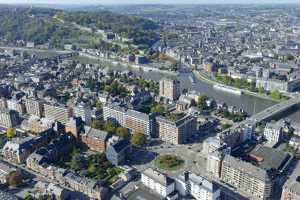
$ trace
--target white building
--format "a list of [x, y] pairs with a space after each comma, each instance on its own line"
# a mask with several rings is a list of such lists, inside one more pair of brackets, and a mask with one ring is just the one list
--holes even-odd
[[78, 117], [82, 117], [80, 118], [88, 125], [90, 125], [92, 120], [92, 111], [90, 107], [86, 105], [81, 104], [77, 106], [74, 109], [74, 116]]
[[278, 124], [274, 123], [268, 123], [265, 128], [264, 131], [264, 138], [269, 141], [268, 142], [276, 144], [281, 140], [283, 135], [283, 131], [282, 127]]
[[216, 200], [220, 198], [220, 190], [216, 185], [216, 184], [204, 178], [205, 177], [198, 176], [194, 174], [189, 172], [185, 172], [184, 174], [179, 176], [176, 180], [176, 189], [179, 193], [180, 195], [185, 196], [190, 195], [196, 199], [197, 200]]
[[223, 156], [221, 152], [217, 151], [207, 154], [207, 159], [206, 168], [207, 172], [211, 174], [213, 176], [217, 178], [219, 178], [221, 173], [221, 165]]
[[164, 197], [166, 197], [175, 191], [175, 181], [169, 177], [151, 168], [149, 168], [142, 172], [141, 176], [141, 180], [144, 185], [161, 196]]
[[124, 126], [124, 118], [126, 110], [118, 105], [116, 104], [108, 104], [103, 107], [103, 119], [106, 121], [110, 121], [119, 125]]

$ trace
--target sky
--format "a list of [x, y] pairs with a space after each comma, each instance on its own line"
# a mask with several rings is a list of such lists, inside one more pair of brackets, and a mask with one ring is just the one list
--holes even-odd
[[91, 4], [161, 4], [172, 4], [170, 3], [177, 4], [210, 4], [208, 3], [215, 4], [239, 4], [244, 3], [248, 4], [257, 3], [283, 3], [281, 4], [288, 3], [300, 3], [300, 0], [0, 0], [0, 4], [25, 4], [23, 3], [30, 4], [82, 4], [86, 4], [84, 5]]

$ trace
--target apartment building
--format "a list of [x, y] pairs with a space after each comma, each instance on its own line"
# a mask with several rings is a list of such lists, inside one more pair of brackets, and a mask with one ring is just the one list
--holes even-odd
[[281, 198], [281, 200], [300, 200], [300, 176], [299, 178], [300, 172], [300, 163], [298, 163], [292, 174], [289, 178], [285, 183], [283, 187]]
[[84, 133], [83, 133], [80, 135], [81, 139], [82, 142], [90, 149], [94, 151], [100, 152], [104, 152], [106, 149], [106, 143], [109, 138], [110, 138], [110, 134], [108, 132], [95, 129], [91, 128], [92, 127], [85, 126], [84, 129]]
[[250, 163], [243, 161], [229, 155], [225, 155], [224, 159], [222, 163], [221, 178], [222, 181], [234, 187], [239, 191], [246, 194], [246, 195], [251, 197], [251, 199], [255, 199], [260, 200], [270, 199], [271, 194], [272, 190], [272, 182], [267, 171], [259, 167], [255, 166]]
[[264, 138], [269, 141], [268, 142], [276, 144], [282, 140], [283, 136], [283, 129], [280, 124], [274, 123], [270, 122], [272, 123], [267, 123], [265, 128], [264, 131]]
[[175, 191], [175, 181], [171, 178], [164, 174], [156, 170], [151, 168], [148, 168], [142, 172], [141, 175], [141, 181], [143, 184], [144, 185], [159, 195], [166, 198], [169, 195]]
[[180, 82], [178, 80], [170, 79], [165, 78], [165, 79], [160, 80], [159, 85], [159, 96], [173, 101], [178, 99], [180, 95]]
[[14, 99], [11, 99], [7, 100], [7, 107], [9, 110], [13, 110], [16, 111], [21, 114], [25, 113], [26, 109], [23, 101], [21, 100]]
[[120, 106], [119, 105], [119, 104], [114, 103], [112, 104], [107, 104], [104, 106], [103, 107], [103, 117], [105, 121], [110, 121], [121, 126], [124, 126], [124, 116], [126, 112], [126, 109]]
[[127, 111], [124, 116], [124, 126], [129, 129], [132, 133], [137, 132], [142, 133], [148, 136], [152, 136], [151, 137], [155, 135], [154, 131], [154, 127], [155, 119], [153, 115], [150, 115], [136, 111], [132, 110], [127, 110]]
[[196, 131], [197, 122], [195, 117], [188, 115], [186, 115], [181, 118], [177, 120], [174, 121], [174, 120], [163, 117], [157, 117], [156, 120], [158, 125], [158, 129], [159, 137], [160, 138], [164, 141], [174, 144], [181, 144], [188, 143], [191, 137]]
[[17, 111], [5, 109], [0, 109], [0, 126], [5, 128], [14, 127], [18, 125], [19, 123], [19, 115]]
[[92, 111], [90, 107], [90, 106], [84, 104], [81, 104], [77, 105], [74, 109], [74, 115], [75, 117], [79, 117], [86, 123], [84, 124], [90, 125], [92, 120]]
[[26, 112], [31, 115], [34, 115], [40, 117], [44, 116], [44, 106], [42, 102], [43, 101], [37, 100], [39, 99], [27, 98], [25, 101]]
[[56, 105], [44, 104], [45, 116], [46, 118], [60, 122], [63, 124], [66, 124], [69, 120], [70, 117], [72, 117], [72, 110], [69, 108], [65, 106], [61, 105]]
[[221, 192], [219, 187], [213, 182], [201, 176], [199, 176], [193, 173], [188, 172], [184, 172], [184, 174], [180, 175], [179, 176], [176, 180], [176, 189], [180, 195], [185, 196], [191, 195], [194, 199], [199, 200], [219, 200]]

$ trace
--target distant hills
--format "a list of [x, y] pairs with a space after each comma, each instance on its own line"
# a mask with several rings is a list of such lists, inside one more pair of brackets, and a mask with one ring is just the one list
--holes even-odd
[[94, 11], [74, 11], [49, 8], [32, 7], [24, 6], [10, 6], [0, 5], [0, 37], [8, 43], [14, 43], [19, 40], [22, 40], [26, 42], [34, 42], [37, 44], [49, 43], [52, 47], [61, 48], [64, 43], [69, 43], [73, 41], [77, 41], [89, 43], [95, 40], [95, 34], [83, 31], [79, 29], [74, 24], [89, 28], [95, 31], [99, 29], [112, 31], [123, 37], [131, 39], [136, 46], [146, 47], [150, 46], [158, 40], [158, 36], [155, 30], [158, 29], [158, 25], [152, 21], [137, 17], [121, 14], [114, 13], [109, 11], [100, 10]]

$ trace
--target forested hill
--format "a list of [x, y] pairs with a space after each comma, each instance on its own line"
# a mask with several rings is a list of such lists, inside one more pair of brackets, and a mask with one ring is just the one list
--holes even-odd
[[71, 25], [74, 23], [97, 30], [98, 29], [111, 30], [120, 35], [133, 40], [134, 44], [149, 46], [153, 44], [158, 38], [158, 37], [155, 31], [158, 27], [154, 22], [145, 19], [124, 15], [114, 13], [106, 11], [88, 12], [69, 12], [60, 10], [44, 8], [13, 7], [9, 6], [0, 6], [0, 38], [9, 43], [15, 43], [19, 40], [34, 42], [37, 44], [50, 43], [51, 46], [56, 47], [61, 47], [65, 43], [72, 41], [85, 39], [94, 37], [92, 33], [84, 32]]

